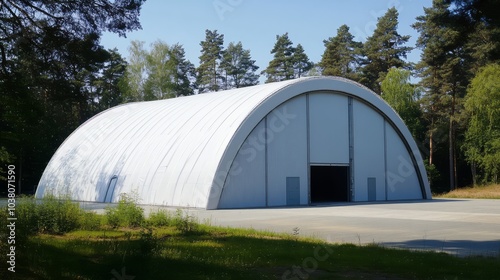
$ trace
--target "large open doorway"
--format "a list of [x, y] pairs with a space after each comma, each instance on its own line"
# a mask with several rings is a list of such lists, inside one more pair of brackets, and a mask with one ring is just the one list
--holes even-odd
[[310, 165], [310, 181], [311, 203], [334, 202], [344, 202], [349, 201], [349, 166], [339, 166], [317, 165]]

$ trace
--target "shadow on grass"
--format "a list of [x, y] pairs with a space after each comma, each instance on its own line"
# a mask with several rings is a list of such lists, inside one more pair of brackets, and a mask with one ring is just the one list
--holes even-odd
[[292, 236], [288, 238], [234, 230], [214, 229], [186, 235], [155, 235], [155, 241], [125, 238], [121, 240], [100, 238], [95, 235], [91, 237], [51, 236], [34, 237], [29, 240], [26, 247], [19, 251], [16, 279], [136, 279], [295, 279], [357, 279], [361, 278], [382, 279], [441, 279], [458, 277], [460, 279], [493, 279], [500, 274], [500, 264], [498, 259], [478, 258], [458, 258], [445, 254], [388, 249], [376, 245], [364, 246], [357, 246], [350, 244], [337, 245], [296, 239]]
[[[112, 279], [120, 280], [125, 279], [253, 279], [258, 275], [250, 275], [245, 270], [208, 262], [207, 260], [197, 261], [192, 252], [180, 252], [171, 257], [167, 254], [173, 250], [166, 250], [166, 253], [158, 254], [142, 251], [140, 240], [104, 240], [71, 240], [61, 243], [50, 240], [39, 241], [35, 239], [29, 243], [27, 248], [20, 252], [15, 279]], [[54, 239], [61, 239], [59, 236]]]

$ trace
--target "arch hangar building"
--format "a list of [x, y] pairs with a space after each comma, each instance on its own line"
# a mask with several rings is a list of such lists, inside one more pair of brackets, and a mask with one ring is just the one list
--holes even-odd
[[35, 196], [39, 198], [47, 194], [68, 195], [76, 201], [117, 202], [122, 193], [136, 193], [141, 204], [219, 209], [308, 205], [333, 202], [355, 202], [432, 199], [425, 168], [419, 151], [408, 129], [394, 110], [377, 95], [361, 85], [345, 79], [333, 77], [310, 77], [243, 88], [165, 100], [124, 104], [100, 113], [83, 124], [68, 137], [52, 157], [41, 178]]

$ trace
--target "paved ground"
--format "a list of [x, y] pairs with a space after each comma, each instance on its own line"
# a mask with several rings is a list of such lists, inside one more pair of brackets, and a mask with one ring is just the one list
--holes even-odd
[[[214, 225], [260, 229], [281, 232], [292, 233], [295, 227], [299, 228], [300, 235], [317, 237], [330, 242], [352, 243], [357, 244], [377, 243], [386, 246], [420, 249], [427, 249], [446, 252], [461, 256], [476, 255], [498, 256], [500, 252], [500, 200], [435, 199], [431, 201], [380, 203], [348, 203], [323, 205], [307, 207], [287, 208], [221, 210], [210, 211], [197, 209], [186, 209], [189, 213], [197, 217], [202, 221], [208, 220]], [[85, 203], [85, 208], [103, 211], [104, 204], [95, 204]], [[146, 212], [155, 211], [160, 207], [144, 206]], [[174, 212], [172, 208], [164, 208]]]

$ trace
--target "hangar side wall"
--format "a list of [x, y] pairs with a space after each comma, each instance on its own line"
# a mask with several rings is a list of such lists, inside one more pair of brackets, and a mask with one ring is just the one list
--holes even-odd
[[230, 168], [221, 197], [219, 204], [219, 208], [263, 207], [266, 207], [266, 118], [257, 125], [244, 142], [239, 151], [233, 163]]
[[413, 164], [408, 151], [401, 140], [399, 136], [392, 126], [386, 124], [387, 154], [386, 156], [387, 160], [387, 199], [390, 200], [417, 199], [423, 199], [422, 192], [416, 171]]
[[298, 187], [299, 204], [308, 204], [307, 139], [306, 96], [302, 95], [291, 99], [273, 110], [257, 125], [245, 140], [232, 164], [224, 186], [218, 208], [266, 207], [287, 205], [287, 178], [293, 178], [298, 181]]
[[[384, 118], [377, 112], [362, 102], [354, 99], [353, 106], [353, 130], [354, 160], [353, 164], [354, 174], [354, 194], [352, 198], [353, 201], [386, 200], [385, 188], [384, 135]], [[369, 192], [369, 180], [375, 183], [375, 197], [373, 197], [373, 191]]]
[[267, 117], [267, 158], [268, 162], [267, 167], [268, 206], [278, 206], [287, 205], [287, 177], [292, 178], [298, 178], [300, 191], [300, 204], [308, 204], [308, 176], [307, 172], [308, 168], [307, 164], [308, 160], [307, 155], [307, 124], [306, 95], [300, 95], [288, 101], [274, 109]]

